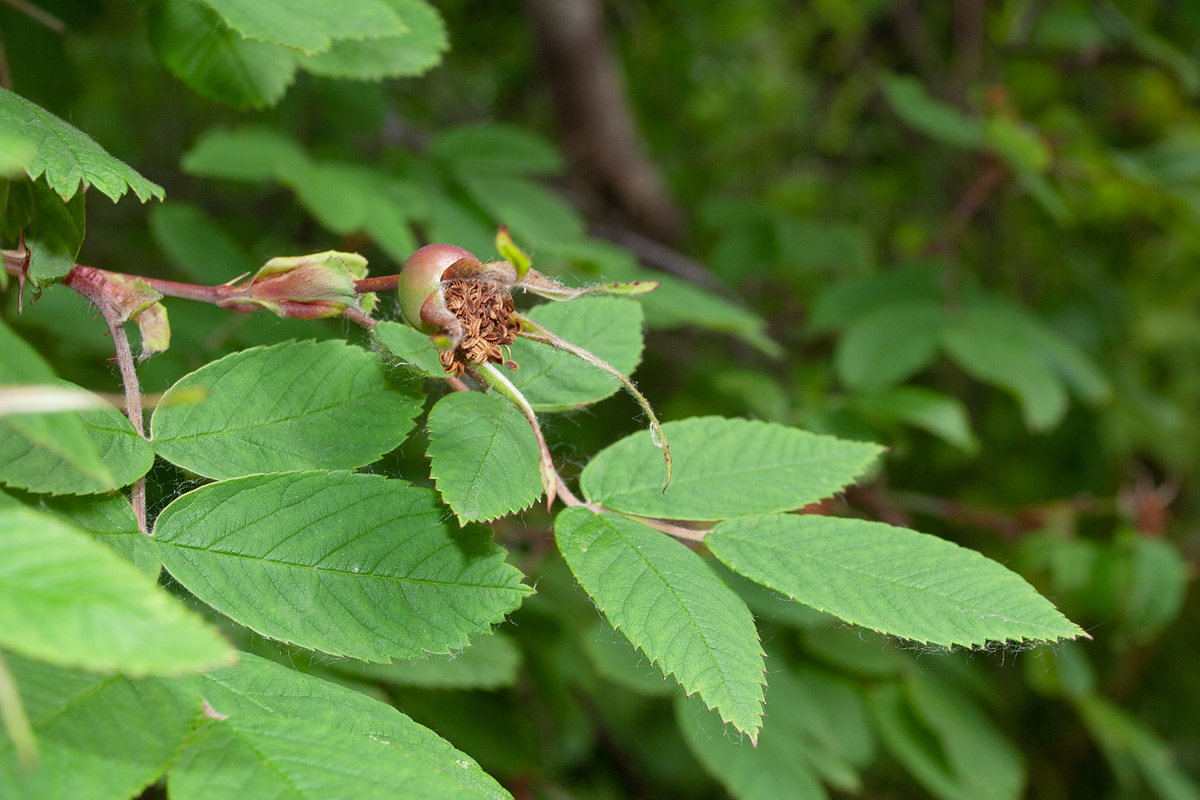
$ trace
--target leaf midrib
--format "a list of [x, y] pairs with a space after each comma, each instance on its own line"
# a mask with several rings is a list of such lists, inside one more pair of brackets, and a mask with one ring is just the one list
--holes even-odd
[[[1049, 632], [1055, 630], [1047, 625], [1027, 621], [1015, 622], [999, 614], [972, 606], [954, 602], [950, 596], [938, 592], [932, 588], [916, 586], [895, 578], [876, 574], [862, 568], [848, 565], [808, 553], [798, 554], [795, 550], [779, 546], [766, 541], [753, 542], [726, 534], [729, 538], [756, 546], [775, 554], [780, 553], [807, 559], [827, 567], [835, 567], [847, 572], [858, 573], [878, 582], [906, 588], [916, 592], [928, 594], [946, 601], [948, 605], [962, 612], [978, 613], [987, 618], [998, 618], [1010, 623], [1044, 629]], [[856, 545], [847, 545], [843, 550], [853, 549]], [[1056, 633], [1056, 638], [1063, 638], [1066, 634]], [[897, 609], [897, 614], [902, 617], [906, 616]], [[779, 556], [775, 555], [776, 560], [783, 561]], [[889, 605], [892, 599], [888, 598]]]
[[170, 542], [160, 542], [160, 546], [171, 547], [253, 561], [265, 564], [283, 566], [362, 578], [390, 579], [398, 582], [443, 587], [460, 587], [484, 589], [506, 589], [515, 591], [519, 590], [520, 585], [494, 585], [474, 583], [449, 582], [392, 575], [374, 572], [355, 572], [351, 570], [302, 564], [245, 554], [213, 549], [195, 545]]

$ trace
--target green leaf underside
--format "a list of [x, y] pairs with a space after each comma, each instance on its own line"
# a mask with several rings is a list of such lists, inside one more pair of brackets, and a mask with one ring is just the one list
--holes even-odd
[[685, 742], [701, 764], [738, 800], [826, 800], [827, 796], [806, 758], [803, 744], [785, 730], [776, 731], [783, 726], [769, 717], [759, 740], [755, 745], [727, 729], [718, 715], [706, 709], [694, 698], [677, 697], [675, 704], [676, 719]]
[[577, 579], [610, 622], [665, 673], [672, 673], [689, 694], [696, 693], [725, 720], [754, 739], [761, 725], [764, 677], [763, 654], [749, 609], [700, 557], [676, 540], [636, 522], [611, 514], [598, 515], [577, 506], [560, 512], [555, 524], [556, 543]]
[[420, 75], [437, 64], [450, 45], [442, 18], [434, 8], [422, 0], [384, 0], [400, 17], [407, 29], [401, 34], [362, 41], [344, 40], [336, 42], [326, 52], [298, 59], [300, 67], [311, 73], [332, 78], [374, 80]]
[[38, 181], [31, 186], [33, 198], [33, 218], [25, 233], [27, 246], [30, 252], [28, 275], [35, 287], [40, 288], [65, 278], [72, 268], [85, 236], [85, 205], [83, 193], [76, 192], [67, 202], [44, 182]]
[[[96, 494], [131, 484], [147, 473], [153, 464], [154, 452], [149, 443], [137, 435], [128, 419], [114, 408], [102, 408], [74, 414], [13, 415], [0, 419], [0, 481], [9, 486], [46, 494]], [[75, 425], [72, 420], [82, 420], [83, 431], [99, 458], [98, 462], [78, 457]]]
[[39, 743], [40, 762], [31, 773], [19, 768], [10, 742], [0, 727], [0, 796], [17, 800], [127, 800], [136, 797], [170, 765], [188, 732], [201, 715], [201, 697], [182, 691], [177, 681], [154, 678], [135, 680], [122, 676], [77, 671], [29, 661], [7, 652], [4, 657], [20, 690], [22, 700]]
[[[243, 654], [238, 665], [195, 678], [200, 693], [215, 711], [229, 719], [209, 724], [216, 730], [202, 730], [190, 743], [171, 772], [171, 798], [254, 800], [261, 796], [274, 798], [347, 797], [392, 797], [411, 780], [445, 793], [431, 796], [490, 798], [494, 800], [512, 800], [510, 796], [469, 757], [429, 730], [390, 706], [351, 690], [286, 668], [249, 654]], [[253, 777], [264, 782], [261, 794], [244, 794], [238, 791]], [[313, 771], [303, 771], [291, 763], [298, 746]], [[399, 780], [383, 794], [373, 781]], [[285, 777], [302, 779], [288, 790], [279, 783]], [[337, 789], [335, 795], [319, 789], [324, 786]], [[367, 782], [348, 786], [347, 780]], [[355, 778], [359, 774], [376, 777]]]
[[443, 378], [447, 374], [441, 364], [439, 358], [439, 352], [427, 336], [403, 323], [386, 321], [378, 323], [372, 330], [386, 350], [426, 377]]
[[[644, 319], [640, 303], [631, 299], [611, 297], [585, 297], [568, 303], [547, 303], [532, 309], [526, 316], [566, 340], [591, 352], [627, 376], [631, 375], [642, 359]], [[512, 356], [520, 368], [509, 377], [537, 411], [557, 411], [568, 410], [606, 398], [621, 389], [619, 380], [571, 354], [556, 350], [550, 346], [518, 338], [512, 346]]]
[[371, 475], [316, 471], [253, 476], [211, 484], [177, 498], [159, 517], [155, 532], [167, 570], [194, 594], [234, 620], [270, 638], [364, 661], [385, 662], [462, 649], [470, 636], [487, 633], [531, 591], [520, 582], [521, 573], [504, 562], [505, 551], [490, 541], [489, 531], [477, 526], [459, 531], [445, 521], [432, 491]]
[[946, 646], [979, 646], [991, 641], [1052, 641], [1084, 635], [1083, 631], [1064, 617], [1018, 575], [978, 553], [933, 536], [874, 522], [809, 515], [777, 515], [725, 521], [704, 539], [711, 551], [731, 569], [805, 604], [854, 624], [906, 639]]
[[94, 186], [101, 192], [115, 201], [131, 188], [143, 203], [152, 197], [163, 198], [164, 190], [112, 156], [88, 136], [56, 116], [6, 89], [0, 88], [0, 132], [11, 133], [30, 143], [34, 149], [34, 156], [22, 166], [32, 180], [44, 175], [45, 182], [66, 201], [73, 197], [80, 187]]
[[156, 586], [154, 580], [88, 536], [49, 515], [18, 506], [6, 506], [0, 510], [0, 647], [23, 655], [64, 666], [100, 670], [119, 670], [129, 675], [174, 674], [230, 662], [234, 654], [227, 644], [195, 615]]
[[296, 53], [288, 47], [246, 39], [223, 24], [215, 11], [193, 0], [159, 0], [149, 6], [147, 16], [149, 41], [155, 52], [175, 77], [203, 96], [241, 108], [260, 108], [273, 105], [281, 99], [293, 80], [296, 69]]
[[228, 26], [245, 38], [294, 48], [307, 53], [316, 53], [328, 50], [335, 40], [347, 39], [360, 40], [399, 35], [405, 31], [404, 24], [387, 2], [380, 0], [340, 0], [336, 4], [324, 0], [202, 0], [214, 9]]
[[664, 494], [662, 456], [646, 430], [627, 437], [600, 452], [584, 469], [580, 481], [582, 490], [589, 500], [619, 511], [667, 519], [711, 520], [796, 509], [829, 496], [853, 481], [869, 467], [883, 449], [874, 444], [845, 441], [771, 423], [714, 417], [698, 417], [663, 425], [674, 459], [674, 477]]
[[428, 414], [430, 472], [444, 500], [462, 522], [490, 520], [529, 507], [543, 492], [539, 471], [539, 446], [535, 435], [527, 420], [505, 398], [474, 392], [454, 392], [440, 399]]
[[[181, 379], [164, 396], [152, 419], [153, 443], [160, 456], [202, 476], [220, 479], [265, 472], [320, 468], [351, 469], [374, 461], [403, 442], [421, 408], [422, 397], [391, 387], [376, 356], [339, 340], [290, 342], [242, 351], [213, 362]], [[207, 395], [200, 402], [170, 402], [198, 391]]]
[[367, 664], [351, 661], [337, 662], [330, 666], [338, 672], [356, 678], [402, 686], [445, 689], [477, 689], [490, 691], [515, 685], [522, 655], [514, 641], [504, 634], [494, 634], [489, 636], [473, 637], [469, 647], [446, 656], [428, 656], [424, 659], [388, 664]]

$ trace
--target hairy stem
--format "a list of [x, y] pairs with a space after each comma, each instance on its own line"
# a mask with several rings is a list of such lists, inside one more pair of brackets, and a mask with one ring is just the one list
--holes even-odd
[[540, 477], [547, 499], [547, 512], [552, 508], [558, 489], [560, 480], [534, 410], [522, 393], [491, 363], [485, 362], [476, 366], [472, 371], [474, 377], [481, 383], [493, 389], [511, 401], [528, 421], [534, 432], [538, 443], [540, 456]]
[[26, 771], [36, 767], [39, 757], [37, 742], [27, 717], [16, 685], [0, 653], [0, 720], [17, 753], [19, 763]]
[[519, 313], [513, 316], [521, 322], [522, 329], [519, 335], [532, 341], [540, 342], [569, 353], [618, 378], [624, 387], [635, 399], [649, 418], [652, 437], [655, 444], [663, 450], [666, 473], [666, 478], [663, 489], [664, 494], [670, 483], [672, 474], [672, 459], [668, 440], [650, 403], [629, 378], [614, 367], [585, 349], [563, 339]]
[[[66, 284], [93, 302], [100, 311], [108, 326], [114, 345], [116, 361], [120, 370], [125, 397], [125, 412], [138, 435], [146, 438], [143, 415], [142, 396], [134, 358], [120, 313], [102, 287], [87, 270], [77, 270], [73, 268], [65, 280]], [[149, 535], [146, 511], [145, 478], [141, 477], [132, 485], [130, 501], [141, 533]]]

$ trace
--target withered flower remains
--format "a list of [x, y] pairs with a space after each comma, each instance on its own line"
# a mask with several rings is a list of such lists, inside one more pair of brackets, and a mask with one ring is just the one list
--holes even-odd
[[447, 309], [458, 318], [463, 330], [463, 339], [458, 348], [440, 352], [440, 360], [445, 370], [457, 376], [462, 375], [468, 363], [503, 363], [511, 369], [517, 369], [516, 365], [504, 350], [515, 341], [521, 325], [514, 318], [515, 307], [510, 292], [493, 281], [453, 279], [443, 285], [443, 297]]

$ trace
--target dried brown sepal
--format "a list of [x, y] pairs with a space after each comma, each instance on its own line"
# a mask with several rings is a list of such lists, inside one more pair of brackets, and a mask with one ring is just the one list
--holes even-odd
[[455, 316], [462, 328], [462, 340], [456, 348], [441, 352], [440, 359], [446, 372], [459, 377], [470, 364], [510, 362], [503, 349], [512, 344], [522, 327], [514, 317], [515, 308], [511, 297], [506, 288], [490, 280], [475, 280], [453, 279], [443, 282], [442, 293], [446, 309]]

